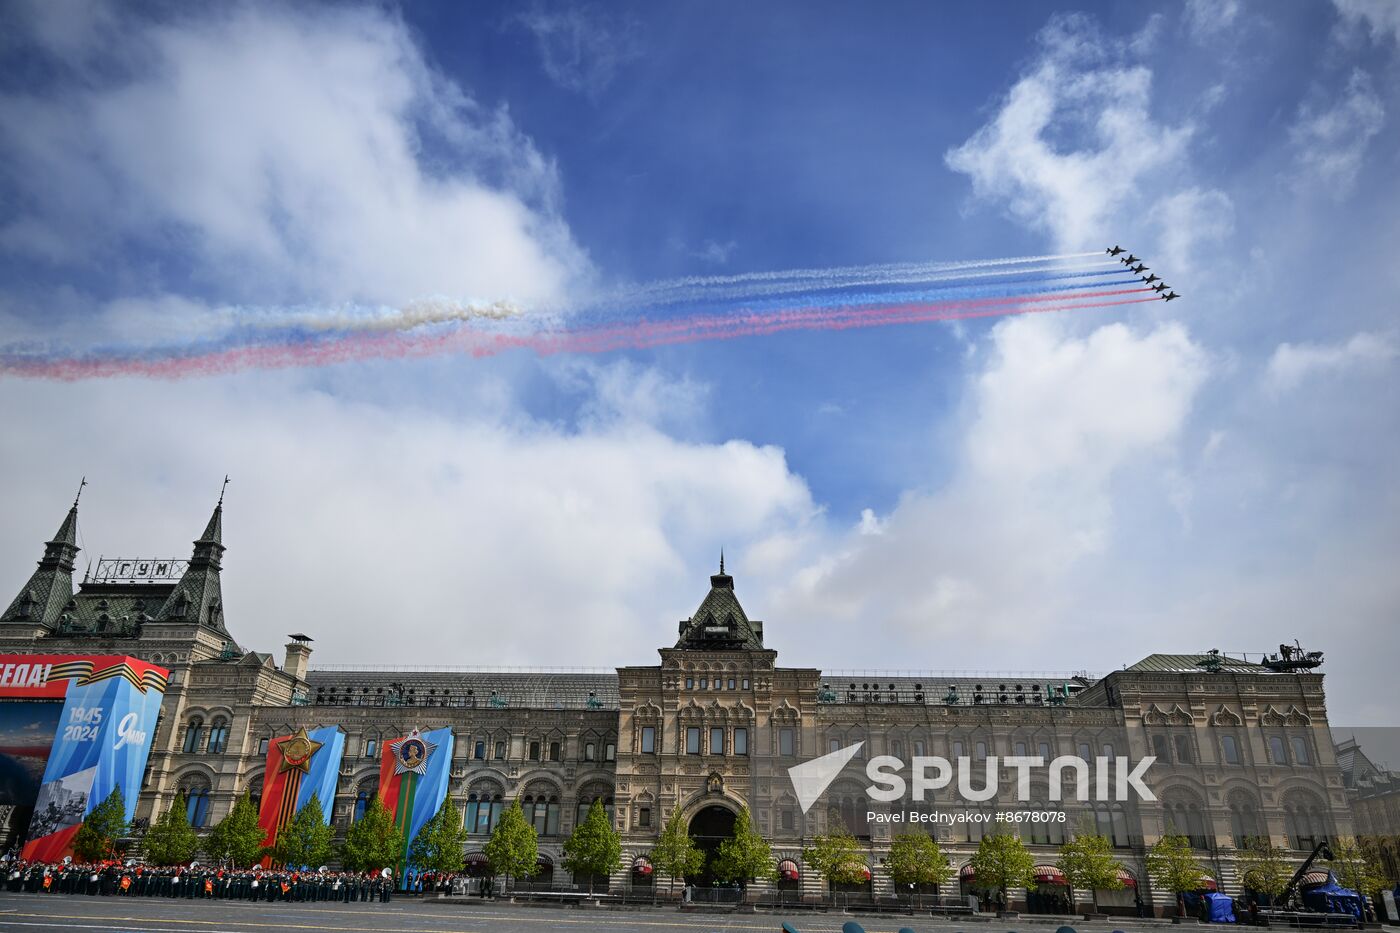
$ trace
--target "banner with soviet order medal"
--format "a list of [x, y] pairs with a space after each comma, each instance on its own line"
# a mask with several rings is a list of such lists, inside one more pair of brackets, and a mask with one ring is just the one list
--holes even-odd
[[315, 794], [323, 810], [325, 822], [329, 824], [333, 808], [339, 769], [345, 745], [345, 735], [334, 725], [309, 732], [303, 727], [293, 734], [272, 739], [269, 745], [258, 823], [265, 831], [264, 846], [273, 846], [280, 832]]
[[436, 813], [447, 795], [454, 744], [453, 730], [449, 727], [424, 733], [414, 730], [407, 736], [387, 743], [381, 762], [379, 794], [382, 804], [392, 815], [395, 825], [403, 832], [405, 843], [403, 863], [408, 864], [407, 852], [418, 832]]
[[[119, 787], [124, 799], [126, 821], [132, 819], [170, 671], [129, 656], [22, 655], [0, 657], [0, 695], [8, 700], [32, 700], [37, 711], [47, 701], [50, 709], [63, 700], [38, 789], [23, 858], [56, 861], [71, 851], [72, 842], [85, 816]], [[46, 730], [54, 719], [37, 716], [34, 722]]]

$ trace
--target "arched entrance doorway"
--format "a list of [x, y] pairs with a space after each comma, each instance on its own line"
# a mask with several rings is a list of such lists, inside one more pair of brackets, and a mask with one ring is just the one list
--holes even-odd
[[721, 842], [732, 837], [736, 820], [735, 812], [723, 806], [711, 805], [702, 809], [691, 818], [688, 831], [696, 846], [705, 856], [705, 862], [700, 874], [687, 877], [687, 882], [701, 886], [708, 886], [715, 880], [712, 871], [712, 860]]

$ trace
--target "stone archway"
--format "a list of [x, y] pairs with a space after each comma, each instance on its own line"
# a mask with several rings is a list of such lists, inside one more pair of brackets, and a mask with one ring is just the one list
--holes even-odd
[[712, 804], [704, 807], [691, 817], [688, 828], [688, 832], [698, 848], [705, 854], [705, 862], [700, 874], [686, 877], [688, 883], [704, 886], [711, 884], [715, 880], [712, 870], [712, 859], [722, 841], [732, 837], [737, 815], [733, 810], [725, 806]]

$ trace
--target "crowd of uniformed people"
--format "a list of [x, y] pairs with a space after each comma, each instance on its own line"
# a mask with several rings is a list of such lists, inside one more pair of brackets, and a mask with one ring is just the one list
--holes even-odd
[[160, 867], [121, 862], [81, 863], [74, 861], [58, 863], [13, 860], [3, 867], [6, 891], [42, 894], [70, 894], [100, 896], [127, 896], [279, 902], [388, 903], [395, 893], [413, 895], [451, 892], [455, 876], [437, 872], [409, 873], [400, 886], [395, 877], [379, 872], [360, 872], [250, 868], [238, 869], [199, 865]]

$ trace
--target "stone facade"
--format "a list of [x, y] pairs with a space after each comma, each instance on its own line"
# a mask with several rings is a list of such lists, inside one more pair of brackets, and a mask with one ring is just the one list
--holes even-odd
[[[73, 589], [77, 511], [76, 502], [31, 578], [0, 619], [0, 653], [123, 653], [153, 661], [173, 671], [136, 816], [150, 820], [182, 790], [195, 799], [196, 820], [212, 826], [244, 791], [260, 793], [267, 740], [296, 730], [336, 724], [348, 737], [332, 819], [342, 831], [376, 785], [382, 744], [411, 730], [451, 727], [456, 737], [450, 794], [474, 829], [468, 851], [479, 850], [502, 804], [519, 797], [539, 830], [547, 877], [562, 884], [561, 847], [583, 809], [596, 797], [605, 801], [624, 840], [624, 860], [614, 885], [642, 883], [629, 867], [647, 853], [673, 809], [688, 821], [750, 809], [758, 829], [801, 875], [783, 885], [813, 895], [824, 887], [802, 864], [801, 849], [815, 835], [845, 825], [866, 849], [873, 893], [891, 893], [880, 863], [894, 833], [909, 829], [867, 819], [870, 811], [1065, 811], [1065, 824], [1028, 824], [1018, 828], [1041, 862], [1052, 865], [1059, 842], [1086, 819], [1111, 839], [1140, 886], [1106, 898], [1126, 911], [1137, 892], [1164, 906], [1167, 895], [1150, 893], [1143, 865], [1145, 849], [1170, 828], [1192, 837], [1203, 863], [1225, 891], [1239, 891], [1233, 854], [1246, 837], [1265, 835], [1304, 854], [1316, 839], [1353, 833], [1347, 792], [1328, 731], [1322, 674], [1282, 673], [1237, 659], [1158, 654], [1100, 678], [851, 674], [778, 666], [777, 652], [763, 646], [763, 623], [748, 618], [722, 565], [695, 615], [680, 623], [677, 642], [660, 650], [659, 664], [592, 673], [397, 670], [310, 667], [311, 638], [293, 635], [279, 666], [271, 655], [238, 647], [225, 623], [221, 598], [222, 506], [217, 508], [174, 579], [98, 573]], [[1086, 754], [1168, 762], [1153, 802], [1050, 801], [1044, 780], [1032, 779], [1030, 800], [971, 805], [943, 796], [897, 807], [869, 803], [865, 765], [871, 756], [967, 758]], [[856, 757], [815, 806], [803, 813], [787, 776], [788, 767], [858, 742]], [[984, 829], [979, 823], [931, 827], [956, 868], [965, 865]]]

